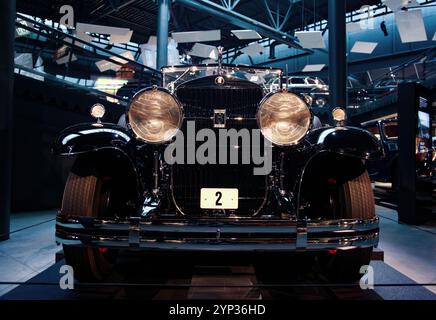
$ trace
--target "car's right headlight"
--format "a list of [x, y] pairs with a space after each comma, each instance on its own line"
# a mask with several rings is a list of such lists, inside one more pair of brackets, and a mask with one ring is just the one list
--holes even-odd
[[137, 138], [149, 143], [163, 143], [169, 141], [176, 135], [182, 124], [183, 118], [183, 113], [181, 105], [175, 97], [165, 90], [157, 87], [153, 87], [142, 90], [135, 94], [131, 103], [127, 114], [130, 127], [135, 134]]
[[318, 97], [315, 101], [316, 105], [319, 107], [323, 107], [325, 106], [327, 102], [325, 98], [321, 97], [319, 99]]
[[260, 104], [257, 115], [259, 126], [264, 137], [273, 143], [277, 145], [285, 146], [298, 144], [306, 134], [310, 128], [312, 117], [311, 113], [305, 102], [298, 96], [289, 92], [276, 92], [265, 97]]

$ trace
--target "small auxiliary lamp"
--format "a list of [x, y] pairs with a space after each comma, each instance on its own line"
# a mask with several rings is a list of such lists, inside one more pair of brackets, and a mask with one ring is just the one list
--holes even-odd
[[344, 126], [347, 118], [347, 116], [346, 111], [342, 108], [338, 107], [332, 110], [332, 117], [336, 124], [336, 126]]
[[90, 112], [91, 116], [95, 118], [97, 120], [97, 124], [101, 124], [102, 123], [101, 120], [105, 114], [106, 112], [105, 108], [102, 104], [98, 103], [96, 103], [91, 107]]

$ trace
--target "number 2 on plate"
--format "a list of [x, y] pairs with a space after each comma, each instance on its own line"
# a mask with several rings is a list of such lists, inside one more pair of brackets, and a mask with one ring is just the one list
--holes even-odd
[[220, 202], [222, 197], [222, 193], [218, 191], [218, 193], [217, 191], [215, 195], [217, 198], [215, 205], [216, 203], [216, 206], [222, 206], [222, 203]]

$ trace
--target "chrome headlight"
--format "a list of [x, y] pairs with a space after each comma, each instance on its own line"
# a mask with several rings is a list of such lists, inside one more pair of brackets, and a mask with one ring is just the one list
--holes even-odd
[[322, 98], [317, 98], [315, 102], [318, 107], [323, 107], [325, 106], [327, 102], [326, 99], [321, 97]]
[[310, 128], [312, 115], [305, 102], [295, 94], [287, 92], [278, 92], [268, 96], [261, 102], [257, 115], [259, 126], [265, 138], [277, 145], [293, 145], [298, 144]]
[[183, 114], [181, 106], [176, 98], [164, 89], [154, 87], [140, 91], [134, 96], [128, 111], [128, 122], [131, 128], [137, 137], [142, 140], [149, 143], [163, 143], [172, 139], [177, 133], [181, 126], [183, 118]]

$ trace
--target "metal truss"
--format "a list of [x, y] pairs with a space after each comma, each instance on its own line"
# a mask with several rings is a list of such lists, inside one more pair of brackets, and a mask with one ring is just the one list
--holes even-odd
[[[386, 15], [394, 13], [383, 3], [380, 3], [371, 7], [374, 12], [373, 18]], [[323, 34], [327, 31], [328, 27], [328, 21], [318, 15], [316, 15], [319, 19], [312, 24], [306, 26], [307, 29], [312, 30], [319, 27]], [[347, 23], [352, 22], [356, 22], [360, 21], [359, 16], [363, 13], [358, 10], [354, 10], [346, 13], [346, 19]], [[227, 61], [234, 61], [237, 57], [239, 48], [234, 48], [236, 49], [231, 49], [226, 52]], [[288, 60], [293, 58], [297, 58], [302, 55], [299, 54], [289, 56], [277, 59], [272, 59], [258, 65], [264, 65], [272, 62], [276, 62]], [[419, 8], [424, 9], [424, 8], [432, 6], [432, 4], [436, 3], [436, 0], [426, 0], [421, 2], [419, 6], [410, 8]], [[272, 41], [268, 39], [264, 39], [259, 41], [259, 43], [264, 45], [268, 48], [272, 45], [277, 45]], [[294, 9], [296, 5], [301, 7], [301, 4], [299, 0], [293, 0]], [[267, 14], [272, 16], [274, 21], [274, 14], [271, 8], [269, 14], [267, 11]], [[294, 30], [300, 31], [305, 28], [299, 28]], [[265, 7], [266, 0], [262, 0]], [[324, 50], [318, 50], [316, 51], [327, 52]], [[303, 9], [307, 11], [311, 11], [307, 8]], [[277, 21], [277, 15], [276, 17], [275, 21]]]
[[[112, 20], [115, 20], [127, 26], [135, 28], [135, 32], [140, 34], [144, 36], [147, 36], [154, 33], [154, 29], [150, 25], [144, 24], [139, 24], [116, 15], [120, 10], [126, 7], [134, 9], [136, 11], [151, 14], [155, 16], [156, 13], [136, 5], [137, 0], [108, 0], [109, 5], [107, 9], [104, 4], [91, 11], [89, 15], [90, 17], [90, 23], [96, 23], [104, 18], [108, 18]], [[145, 32], [140, 32], [139, 30], [143, 30]]]
[[277, 30], [283, 30], [283, 29], [285, 25], [288, 21], [293, 9], [294, 2], [290, 1], [286, 12], [283, 18], [281, 18], [280, 11], [280, 2], [276, 0], [276, 8], [275, 12], [272, 11], [269, 4], [268, 4], [267, 0], [262, 0], [265, 9], [271, 26], [272, 26]]
[[291, 15], [293, 2], [290, 2], [288, 10], [282, 19], [278, 13], [273, 13], [276, 17], [274, 20], [273, 14], [269, 8], [269, 5], [267, 11], [271, 21], [271, 26], [237, 12], [236, 10], [239, 0], [220, 0], [221, 4], [207, 0], [176, 0], [176, 2], [180, 3], [187, 7], [202, 11], [238, 27], [255, 30], [265, 37], [278, 41], [305, 52], [313, 53], [313, 50], [304, 48], [297, 42], [295, 37], [288, 33], [282, 30], [287, 21]]
[[[91, 20], [91, 23], [93, 23], [104, 18], [104, 17], [109, 16], [113, 13], [114, 13], [125, 7], [137, 2], [137, 0], [129, 0], [125, 1], [117, 0], [109, 0], [109, 5], [110, 3], [111, 8], [105, 12], [101, 13], [99, 13], [97, 17]], [[94, 11], [95, 12], [91, 12], [91, 15], [96, 12]]]
[[240, 0], [221, 0], [222, 5], [228, 9], [230, 10], [234, 10], [237, 5], [239, 4]]

